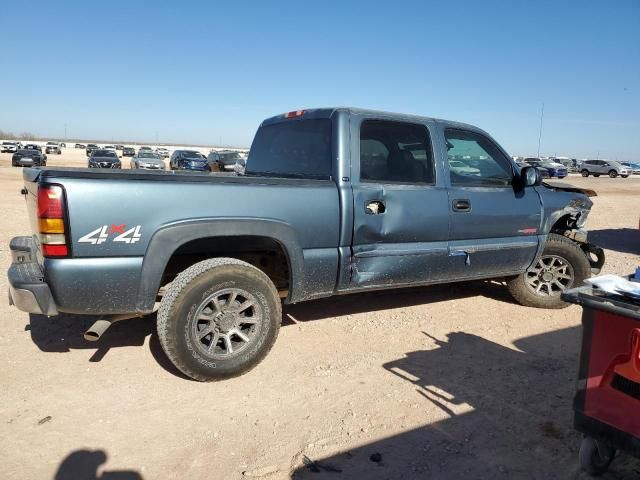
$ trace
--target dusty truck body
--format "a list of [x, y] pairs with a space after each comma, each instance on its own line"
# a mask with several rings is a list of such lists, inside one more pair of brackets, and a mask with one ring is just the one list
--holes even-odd
[[[476, 127], [437, 119], [346, 108], [295, 111], [263, 121], [254, 139], [244, 175], [224, 175], [183, 172], [99, 171], [82, 169], [36, 168], [24, 169], [24, 190], [33, 234], [11, 240], [13, 260], [9, 276], [11, 302], [24, 311], [54, 316], [60, 312], [102, 316], [86, 338], [98, 338], [111, 322], [158, 310], [158, 335], [168, 356], [181, 371], [199, 381], [241, 374], [259, 362], [275, 342], [280, 322], [281, 301], [293, 303], [345, 293], [489, 278], [505, 279], [515, 299], [526, 305], [555, 308], [563, 306], [559, 293], [579, 283], [603, 262], [602, 252], [588, 243], [583, 227], [592, 203], [580, 188], [544, 186], [535, 167], [520, 169], [492, 138]], [[456, 171], [448, 165], [453, 161], [474, 167]]]

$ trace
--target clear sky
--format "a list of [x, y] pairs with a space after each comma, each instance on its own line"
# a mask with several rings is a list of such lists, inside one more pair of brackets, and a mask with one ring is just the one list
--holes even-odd
[[640, 160], [640, 0], [582, 1], [353, 1], [236, 1], [222, 2], [52, 1], [2, 0], [0, 35], [0, 129], [62, 137], [66, 123], [68, 137], [175, 142], [248, 146], [261, 119], [293, 109], [345, 105], [419, 114], [473, 123], [490, 132], [511, 154], [536, 154], [541, 104], [545, 104], [541, 154]]

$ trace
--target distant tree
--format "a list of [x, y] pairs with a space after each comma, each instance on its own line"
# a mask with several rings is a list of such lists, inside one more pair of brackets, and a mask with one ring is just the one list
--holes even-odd
[[16, 136], [11, 132], [3, 131], [5, 130], [0, 129], [0, 137], [1, 139], [12, 140], [16, 139]]
[[35, 140], [35, 136], [32, 133], [28, 132], [22, 132], [19, 136], [21, 140]]

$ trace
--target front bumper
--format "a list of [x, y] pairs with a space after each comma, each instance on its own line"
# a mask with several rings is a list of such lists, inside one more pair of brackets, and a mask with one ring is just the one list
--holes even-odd
[[59, 314], [49, 286], [45, 281], [43, 272], [35, 257], [35, 248], [32, 237], [13, 237], [10, 243], [10, 248], [12, 256], [12, 263], [8, 271], [9, 295], [9, 305], [14, 305], [20, 310], [30, 313], [42, 314], [50, 316]]

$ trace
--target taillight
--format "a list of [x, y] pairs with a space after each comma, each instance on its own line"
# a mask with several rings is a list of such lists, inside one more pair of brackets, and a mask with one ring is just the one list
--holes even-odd
[[48, 185], [46, 186], [39, 186], [37, 198], [37, 212], [40, 242], [42, 247], [42, 252], [45, 257], [66, 257], [69, 253], [65, 228], [65, 200], [64, 191], [62, 187], [58, 185]]

